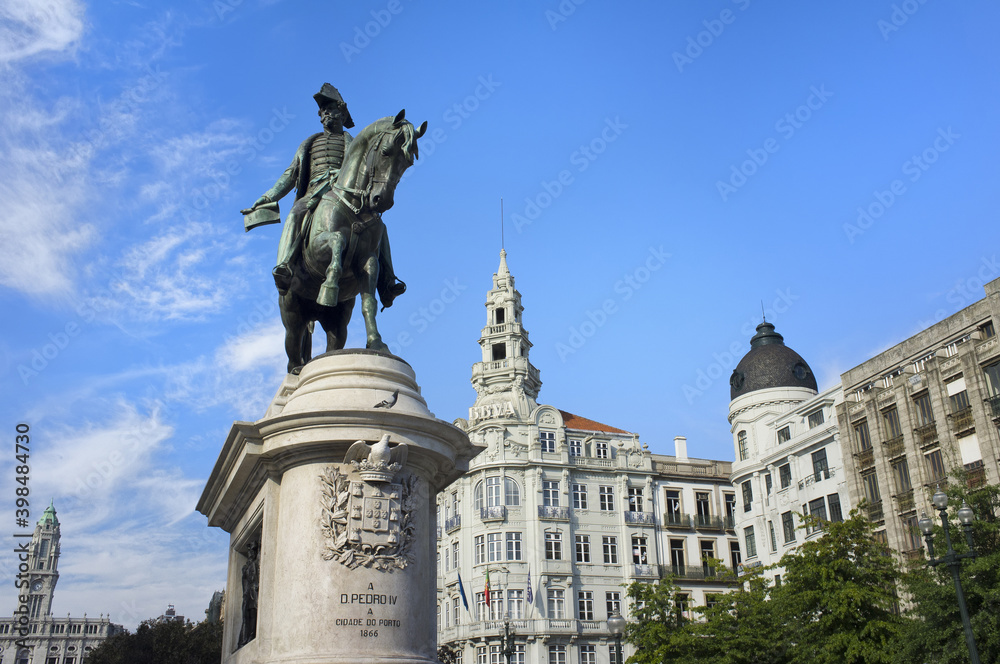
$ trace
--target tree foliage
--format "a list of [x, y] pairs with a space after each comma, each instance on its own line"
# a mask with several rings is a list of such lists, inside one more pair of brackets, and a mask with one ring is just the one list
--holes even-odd
[[[957, 507], [965, 500], [977, 515], [972, 528], [976, 558], [962, 561], [960, 578], [982, 662], [1000, 662], [1000, 530], [1000, 486], [988, 485], [970, 491], [963, 476], [959, 473], [958, 481], [947, 489], [952, 520], [950, 526], [953, 548], [960, 554], [968, 551], [962, 527], [957, 520]], [[923, 564], [905, 574], [903, 586], [910, 601], [908, 614], [915, 619], [908, 625], [898, 651], [898, 662], [925, 662], [929, 664], [963, 664], [969, 660], [952, 574], [946, 564], [931, 568]], [[945, 556], [947, 548], [942, 527], [936, 524], [934, 536], [934, 552], [937, 557]], [[935, 523], [939, 523], [938, 514], [933, 514]]]
[[675, 656], [676, 644], [672, 641], [683, 624], [683, 616], [677, 604], [677, 593], [679, 589], [668, 575], [655, 583], [633, 582], [627, 588], [627, 596], [631, 601], [631, 619], [626, 625], [624, 640], [636, 646], [636, 653], [628, 659], [628, 664], [660, 664]]
[[217, 664], [221, 660], [222, 638], [222, 621], [212, 622], [206, 621], [194, 626], [177, 621], [163, 622], [148, 620], [140, 624], [135, 633], [126, 632], [110, 637], [89, 653], [83, 664]]

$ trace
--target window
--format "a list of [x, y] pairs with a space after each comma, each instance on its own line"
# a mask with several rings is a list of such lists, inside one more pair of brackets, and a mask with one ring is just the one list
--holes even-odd
[[[730, 560], [733, 571], [737, 569], [741, 562], [741, 554], [739, 542], [735, 540], [730, 540]], [[752, 539], [752, 531], [751, 535], [750, 539]]]
[[706, 605], [705, 603], [706, 608], [712, 608], [718, 604], [720, 599], [720, 595], [716, 593], [706, 593], [705, 596]]
[[[525, 664], [525, 644], [515, 644], [513, 647], [514, 652], [512, 654], [510, 660], [510, 664]], [[462, 664], [461, 659], [461, 652], [458, 652], [458, 657], [454, 663], [455, 664]]]
[[545, 556], [546, 560], [561, 560], [561, 532], [557, 531], [547, 531], [545, 534]]
[[795, 531], [793, 515], [791, 511], [787, 511], [782, 514], [782, 525], [784, 537], [784, 541], [786, 544], [795, 541]]
[[770, 550], [774, 553], [777, 549], [777, 541], [773, 521], [768, 521], [770, 541]]
[[680, 539], [670, 539], [669, 544], [670, 556], [672, 571], [675, 575], [683, 575], [685, 570], [685, 559], [684, 540]]
[[709, 493], [705, 492], [696, 492], [695, 495], [696, 507], [699, 524], [704, 525], [710, 523], [710, 504]]
[[748, 457], [747, 432], [744, 430], [739, 432], [737, 437], [738, 449], [738, 455], [740, 460], [746, 460]]
[[821, 409], [809, 414], [807, 418], [808, 428], [811, 429], [816, 427], [824, 423], [825, 419], [823, 410]]
[[539, 434], [541, 446], [541, 451], [550, 453], [555, 452], [555, 432], [544, 432], [544, 431]]
[[505, 664], [506, 661], [503, 657], [501, 650], [501, 646], [497, 645], [490, 645], [490, 664]]
[[577, 563], [591, 563], [590, 544], [590, 540], [589, 535], [575, 535], [575, 554]]
[[[823, 497], [810, 501], [808, 505], [809, 514], [816, 517], [821, 521], [828, 521], [827, 515], [826, 502]], [[818, 528], [822, 528], [821, 524]]]
[[908, 550], [922, 550], [921, 533], [918, 526], [918, 521], [916, 515], [911, 515], [902, 518], [902, 523], [904, 534], [904, 542]]
[[505, 505], [514, 507], [520, 506], [520, 491], [517, 482], [512, 478], [508, 477], [504, 479], [505, 495]]
[[606, 594], [606, 607], [607, 615], [610, 616], [617, 612], [617, 613], [621, 613], [621, 593], [617, 591], [608, 591]]
[[994, 326], [992, 321], [987, 321], [978, 327], [978, 331], [979, 330], [983, 339], [991, 338], [991, 337], [995, 336], [995, 331]]
[[603, 536], [602, 541], [604, 564], [618, 564], [617, 537], [611, 536]]
[[879, 503], [881, 499], [877, 481], [877, 477], [874, 470], [861, 475], [862, 485], [865, 497], [869, 503], [874, 504]]
[[882, 412], [883, 424], [885, 428], [885, 433], [886, 440], [890, 440], [902, 436], [902, 433], [899, 420], [898, 411], [894, 406]]
[[[580, 664], [596, 664], [596, 646], [592, 645], [580, 645], [579, 650]], [[587, 620], [593, 620], [591, 618]]]
[[483, 496], [483, 484], [484, 483], [480, 482], [476, 484], [474, 491], [474, 509], [477, 513], [482, 509], [484, 505]]
[[486, 493], [486, 506], [489, 507], [501, 506], [501, 479], [498, 475], [494, 477], [488, 477], [485, 479]]
[[969, 403], [967, 390], [963, 390], [949, 397], [952, 414], [969, 408]]
[[789, 463], [785, 463], [779, 467], [779, 475], [780, 487], [783, 489], [790, 486], [792, 477]]
[[599, 506], [601, 511], [614, 511], [613, 488], [612, 486], [599, 486]]
[[643, 511], [643, 502], [642, 487], [628, 487], [628, 510], [634, 512], [639, 512]]
[[[458, 570], [460, 567], [459, 542], [452, 542], [451, 548], [452, 568]], [[446, 556], [448, 555], [446, 550]]]
[[644, 565], [648, 563], [647, 556], [647, 541], [646, 537], [636, 535], [632, 537], [632, 541], [633, 563]]
[[501, 308], [497, 308], [494, 313], [495, 313], [495, 324], [499, 325], [505, 323], [505, 309]]
[[914, 399], [914, 404], [917, 415], [918, 425], [923, 426], [933, 423], [934, 419], [931, 407], [929, 394], [925, 392], [924, 394]]
[[498, 620], [504, 618], [503, 601], [503, 591], [499, 590], [491, 590], [490, 595], [491, 600], [489, 608], [489, 620]]
[[503, 561], [503, 541], [502, 543], [503, 533], [491, 533], [487, 535], [487, 550], [488, 562], [496, 562]]
[[488, 664], [487, 650], [487, 646], [476, 646], [477, 660], [477, 664]]
[[790, 426], [786, 426], [778, 430], [777, 435], [777, 441], [779, 445], [786, 442], [791, 439]]
[[608, 442], [604, 441], [597, 441], [595, 445], [595, 454], [596, 458], [602, 459], [606, 459], [610, 458], [609, 451], [609, 447]]
[[872, 447], [867, 420], [862, 420], [854, 426], [855, 443], [859, 452], [870, 450]]
[[888, 545], [888, 541], [887, 534], [885, 530], [881, 530], [873, 532], [873, 538], [877, 541], [886, 546]]
[[911, 489], [911, 484], [906, 457], [905, 456], [891, 463], [891, 467], [897, 493], [903, 493]]
[[984, 376], [985, 376], [988, 388], [988, 393], [992, 396], [996, 396], [1000, 395], [1000, 363], [995, 363], [983, 368]]
[[453, 624], [457, 627], [460, 623], [460, 598], [455, 596], [452, 600], [452, 606]]
[[[450, 569], [451, 560], [448, 549], [445, 549], [443, 560], [443, 571], [447, 573]], [[442, 558], [440, 549], [437, 553], [437, 559], [438, 569], [441, 570], [441, 566]]]
[[827, 496], [827, 501], [830, 520], [834, 522], [843, 522], [843, 517], [841, 503], [839, 498], [839, 494], [831, 494]]
[[582, 456], [582, 441], [578, 440], [569, 440], [569, 456], [574, 457], [578, 457]]
[[689, 595], [686, 593], [675, 593], [675, 605], [681, 617], [685, 619], [691, 618], [688, 612], [689, 606]]
[[617, 644], [613, 644], [608, 646], [608, 650], [609, 660], [610, 664], [618, 664], [618, 662], [624, 662], [624, 658], [622, 656], [622, 648], [616, 645]]
[[725, 493], [724, 497], [726, 516], [731, 522], [735, 519], [736, 505], [736, 499], [735, 494]]
[[747, 480], [742, 483], [742, 490], [743, 506], [744, 512], [749, 512], [752, 508], [752, 489], [751, 480]]
[[822, 479], [827, 479], [830, 477], [826, 451], [825, 448], [812, 453], [811, 457], [814, 477], [814, 481], [818, 482]]
[[666, 519], [668, 524], [679, 524], [681, 520], [680, 490], [666, 489], [665, 492], [666, 514]]
[[486, 558], [485, 535], [479, 535], [474, 538], [475, 548], [475, 564], [481, 564], [486, 562]]
[[522, 538], [520, 532], [508, 532], [506, 535], [506, 543], [507, 561], [518, 561], [522, 560]]
[[485, 593], [479, 592], [475, 594], [475, 600], [477, 621], [483, 621], [488, 619], [488, 608], [486, 604]]
[[565, 590], [550, 588], [547, 595], [547, 606], [549, 619], [564, 619], [565, 615]]
[[504, 343], [494, 343], [491, 348], [492, 352], [492, 360], [495, 361], [506, 359], [506, 347]]
[[559, 507], [559, 483], [555, 481], [542, 480], [543, 494], [543, 505], [549, 507]]
[[586, 485], [580, 484], [573, 484], [573, 508], [577, 510], [588, 510], [587, 489]]
[[928, 470], [928, 474], [931, 482], [939, 481], [945, 477], [946, 473], [940, 449], [931, 452], [925, 455]]
[[593, 591], [578, 591], [578, 620], [594, 621], [594, 608]]
[[766, 496], [770, 496], [772, 493], [773, 485], [773, 481], [771, 473], [768, 473], [764, 475], [765, 481], [765, 490]]
[[710, 572], [710, 561], [715, 560], [715, 546], [714, 541], [708, 540], [702, 540], [700, 543], [700, 551], [703, 570], [707, 576]]
[[443, 605], [444, 610], [443, 615], [443, 620], [441, 623], [441, 627], [446, 627], [450, 626], [451, 622], [451, 605], [446, 601]]
[[511, 619], [520, 619], [524, 617], [524, 590], [507, 590], [508, 602], [508, 610]]

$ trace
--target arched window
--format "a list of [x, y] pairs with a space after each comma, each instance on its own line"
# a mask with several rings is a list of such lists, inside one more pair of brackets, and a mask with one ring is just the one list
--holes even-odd
[[514, 506], [520, 506], [520, 491], [517, 482], [512, 478], [506, 476], [504, 484], [504, 499], [505, 505], [509, 507]]
[[482, 509], [484, 505], [483, 498], [483, 482], [481, 481], [475, 485], [474, 492], [474, 509], [477, 513]]
[[738, 433], [738, 453], [740, 461], [748, 459], [747, 434], [745, 430], [743, 430]]

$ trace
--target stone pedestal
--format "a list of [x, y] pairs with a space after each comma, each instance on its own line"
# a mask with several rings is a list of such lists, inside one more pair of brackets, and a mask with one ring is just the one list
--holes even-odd
[[[468, 461], [479, 451], [461, 430], [433, 416], [420, 394], [413, 370], [401, 359], [360, 349], [323, 354], [305, 366], [299, 376], [288, 376], [262, 420], [234, 424], [197, 507], [210, 523], [231, 534], [223, 651], [223, 664], [390, 662], [436, 663], [436, 615], [435, 494], [468, 469]], [[260, 575], [254, 636], [252, 589], [254, 573]], [[250, 560], [259, 541], [259, 571]]]

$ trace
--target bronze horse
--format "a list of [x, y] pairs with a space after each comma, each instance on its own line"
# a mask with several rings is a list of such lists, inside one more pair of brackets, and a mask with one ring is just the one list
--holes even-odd
[[[416, 130], [401, 110], [396, 116], [379, 119], [361, 131], [347, 148], [339, 176], [319, 201], [302, 234], [305, 243], [292, 262], [293, 278], [291, 287], [279, 300], [289, 372], [296, 373], [311, 357], [311, 324], [317, 320], [327, 334], [327, 352], [345, 347], [348, 324], [352, 315], [357, 295], [361, 295], [366, 331], [366, 348], [378, 351], [389, 351], [377, 330], [376, 319], [380, 264], [380, 246], [385, 229], [380, 214], [393, 206], [395, 188], [404, 172], [418, 156], [417, 140], [426, 130], [426, 121]], [[383, 305], [393, 296], [382, 292]]]

